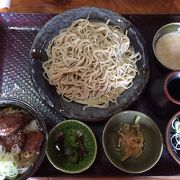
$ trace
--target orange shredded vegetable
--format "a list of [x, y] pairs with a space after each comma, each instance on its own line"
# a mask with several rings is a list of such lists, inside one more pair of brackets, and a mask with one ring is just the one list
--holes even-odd
[[138, 158], [139, 158], [143, 151], [144, 143], [144, 139], [143, 134], [140, 130], [140, 126], [139, 122], [140, 116], [137, 116], [135, 119], [134, 123], [123, 123], [120, 128], [117, 132], [119, 136], [118, 141], [118, 149], [122, 155], [122, 157], [121, 161], [123, 161], [131, 157]]

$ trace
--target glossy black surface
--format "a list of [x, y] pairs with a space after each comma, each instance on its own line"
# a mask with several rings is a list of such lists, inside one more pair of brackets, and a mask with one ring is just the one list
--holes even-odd
[[168, 80], [167, 85], [167, 89], [169, 93], [170, 96], [177, 101], [180, 101], [180, 72], [178, 77], [178, 74], [173, 76]]
[[[34, 39], [40, 29], [48, 20], [54, 16], [54, 14], [22, 14], [4, 13], [0, 15], [0, 59], [0, 98], [9, 97], [15, 97], [31, 104], [41, 113], [49, 130], [56, 124], [64, 119], [63, 117], [58, 114], [52, 109], [50, 109], [38, 95], [34, 87], [29, 74], [29, 62], [30, 64], [29, 51]], [[160, 66], [155, 57], [152, 50], [152, 40], [154, 35], [159, 28], [164, 25], [171, 22], [180, 22], [180, 15], [123, 15], [129, 20], [139, 29], [146, 42], [151, 70], [150, 83], [158, 78], [163, 79], [170, 71]], [[92, 129], [97, 139], [98, 148], [97, 157], [92, 167], [78, 176], [84, 177], [82, 176], [125, 176], [130, 175], [119, 170], [112, 165], [106, 157], [103, 151], [101, 137], [102, 139], [102, 131], [106, 122], [97, 122], [87, 123]], [[148, 90], [149, 88], [149, 83], [143, 93], [128, 109], [133, 110], [137, 110], [146, 114], [152, 118], [158, 125], [162, 133], [163, 137], [165, 137], [165, 129], [169, 118], [164, 110], [165, 117], [157, 116], [153, 107], [150, 103]], [[149, 175], [153, 176], [160, 175], [180, 175], [179, 166], [168, 153], [165, 146], [159, 162], [150, 170], [144, 173], [138, 175]], [[42, 164], [34, 175], [43, 177], [50, 176], [70, 176], [56, 170], [48, 161], [46, 157]], [[159, 109], [155, 110], [159, 112]]]

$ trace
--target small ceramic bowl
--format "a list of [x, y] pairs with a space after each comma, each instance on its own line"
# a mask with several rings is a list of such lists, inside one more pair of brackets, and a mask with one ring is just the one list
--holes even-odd
[[[153, 50], [157, 60], [162, 66], [167, 68], [171, 70], [180, 70], [180, 64], [178, 59], [179, 57], [179, 49], [180, 43], [178, 43], [180, 38], [180, 23], [176, 22], [172, 23], [170, 23], [163, 26], [158, 30], [154, 36], [152, 46], [153, 46]], [[165, 37], [166, 34], [166, 39]], [[171, 36], [170, 34], [171, 32]], [[172, 34], [173, 32], [173, 36]]]
[[165, 79], [164, 86], [164, 92], [168, 100], [169, 100], [173, 103], [177, 105], [180, 105], [180, 93], [179, 95], [180, 89], [180, 70], [178, 71], [174, 71], [168, 74]]
[[[141, 173], [146, 171], [150, 169], [157, 163], [161, 156], [163, 148], [163, 142], [161, 133], [158, 127], [154, 121], [151, 118], [144, 114], [136, 111], [125, 111], [117, 114], [112, 117], [107, 123], [103, 131], [102, 141], [103, 145], [104, 151], [107, 157], [114, 166], [123, 171], [130, 173]], [[119, 149], [118, 145], [119, 141], [119, 137], [118, 131], [123, 123], [127, 123], [131, 124], [134, 123], [134, 119], [138, 116], [141, 118], [139, 119], [140, 131], [142, 132], [144, 139], [142, 151], [141, 155], [137, 158], [131, 156], [127, 159], [122, 161], [122, 153]]]
[[[48, 141], [47, 149], [46, 153], [49, 160], [52, 165], [57, 169], [63, 172], [73, 174], [79, 173], [84, 171], [88, 169], [93, 163], [96, 157], [97, 151], [97, 146], [96, 139], [91, 129], [85, 124], [77, 120], [65, 120], [58, 124], [50, 131]], [[57, 138], [57, 135], [59, 135], [59, 138]]]
[[166, 145], [168, 150], [170, 154], [176, 162], [180, 165], [180, 111], [178, 112], [170, 119], [166, 128]]
[[11, 107], [16, 109], [23, 110], [29, 114], [37, 121], [39, 128], [41, 132], [42, 134], [43, 132], [44, 138], [40, 148], [40, 152], [38, 156], [36, 158], [33, 164], [25, 173], [21, 174], [20, 174], [14, 179], [16, 180], [20, 180], [27, 179], [33, 175], [37, 170], [41, 164], [43, 160], [44, 159], [47, 142], [47, 135], [48, 137], [46, 125], [44, 121], [38, 111], [36, 110], [29, 104], [20, 100], [19, 100], [12, 98], [10, 99], [1, 99], [0, 102], [0, 111], [6, 108], [10, 108]]

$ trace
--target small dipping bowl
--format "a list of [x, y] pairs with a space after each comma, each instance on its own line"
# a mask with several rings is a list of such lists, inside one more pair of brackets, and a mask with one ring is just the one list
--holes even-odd
[[180, 165], [180, 111], [178, 112], [170, 119], [166, 128], [166, 143], [167, 149], [174, 160]]
[[180, 50], [180, 23], [176, 22], [172, 23], [170, 23], [163, 26], [157, 31], [153, 39], [153, 43], [152, 44], [154, 53], [159, 63], [165, 67], [171, 70], [180, 70], [180, 60], [179, 62], [180, 53], [179, 48]]
[[151, 82], [148, 89], [148, 94], [149, 94], [148, 98], [150, 103], [149, 104], [150, 108], [154, 111], [155, 114], [164, 118], [168, 118], [168, 119], [180, 109], [180, 70], [176, 71], [171, 71], [163, 78], [158, 78]]
[[166, 78], [165, 79], [164, 88], [164, 92], [167, 98], [168, 99], [173, 103], [177, 105], [180, 105], [180, 70], [178, 71], [174, 71], [168, 74]]

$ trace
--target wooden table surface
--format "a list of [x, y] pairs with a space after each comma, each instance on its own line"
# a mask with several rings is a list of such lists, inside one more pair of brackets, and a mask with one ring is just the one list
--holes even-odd
[[[143, 14], [166, 14], [179, 13], [180, 11], [180, 0], [11, 0], [11, 4], [10, 11], [13, 12], [44, 12], [48, 13], [49, 12], [53, 12], [57, 13], [71, 8], [75, 8], [83, 6], [93, 6], [105, 8], [108, 8], [119, 13], [124, 14], [136, 14], [134, 13]], [[1, 1], [9, 1], [7, 0], [0, 0]], [[4, 11], [9, 11], [6, 9], [4, 9]], [[2, 8], [1, 11], [3, 11]]]
[[[2, 8], [1, 7], [0, 12], [21, 12], [26, 13], [24, 12], [33, 13], [58, 13], [64, 11], [68, 9], [75, 8], [83, 6], [93, 6], [111, 9], [112, 10], [121, 14], [176, 14], [180, 13], [180, 0], [11, 0], [11, 5], [9, 9], [7, 8]], [[134, 177], [115, 177], [117, 178], [109, 177], [103, 177], [97, 178], [96, 176], [96, 179], [101, 180], [112, 180], [116, 179], [129, 180], [134, 180], [136, 179], [141, 180], [145, 179], [156, 180], [165, 180], [167, 179], [172, 180], [176, 180], [180, 179], [180, 177], [176, 176], [175, 177], [171, 176], [166, 177], [164, 176], [152, 177], [154, 176], [148, 177], [136, 176]], [[82, 180], [86, 178], [73, 177], [69, 176], [70, 177], [65, 177], [53, 178], [49, 177], [43, 178], [39, 178], [33, 177], [28, 179], [31, 180], [55, 180], [59, 179], [64, 180], [77, 180], [81, 179]], [[95, 179], [93, 176], [91, 177], [87, 177], [86, 180], [91, 180]], [[0, 0], [1, 1], [7, 1], [5, 0]]]

